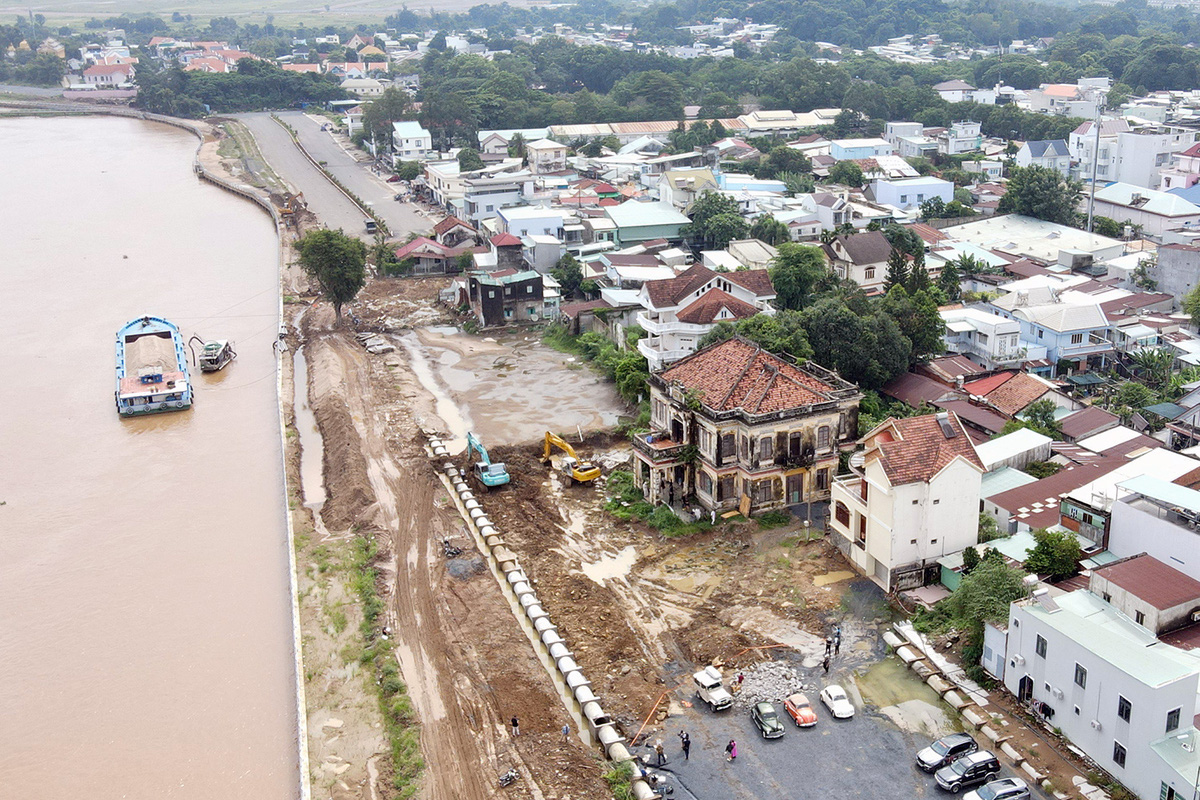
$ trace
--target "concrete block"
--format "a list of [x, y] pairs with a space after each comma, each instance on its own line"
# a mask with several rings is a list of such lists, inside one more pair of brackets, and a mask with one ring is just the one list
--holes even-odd
[[906, 646], [901, 646], [896, 651], [897, 655], [907, 664], [911, 664], [921, 658], [920, 654], [910, 647]]
[[1025, 762], [1020, 765], [1022, 770], [1034, 783], [1040, 784], [1047, 777], [1027, 762]]
[[916, 661], [911, 666], [918, 676], [924, 679], [931, 675], [935, 674], [935, 670], [928, 665], [925, 661]]
[[948, 681], [938, 674], [932, 674], [927, 677], [925, 682], [940, 695], [944, 695], [948, 691], [953, 688], [953, 684]]
[[898, 650], [903, 644], [905, 641], [892, 630], [888, 630], [883, 633], [882, 637], [886, 644], [894, 649]]
[[972, 708], [965, 708], [960, 712], [963, 719], [973, 727], [978, 730], [986, 724], [987, 718]]
[[990, 741], [995, 742], [999, 740], [1001, 736], [1001, 732], [989, 725], [984, 725], [981, 729], [981, 731]]
[[999, 747], [1000, 751], [1017, 765], [1023, 764], [1025, 761], [1025, 757], [1020, 753], [1010, 744], [1006, 742]]
[[959, 695], [956, 691], [950, 690], [943, 695], [943, 700], [956, 709], [961, 709], [970, 704], [970, 701], [965, 699]]

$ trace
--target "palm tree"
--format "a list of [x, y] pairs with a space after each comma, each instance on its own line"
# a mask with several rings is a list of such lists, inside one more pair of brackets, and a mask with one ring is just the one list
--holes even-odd
[[1174, 353], [1169, 347], [1146, 348], [1133, 354], [1132, 360], [1146, 382], [1156, 387], [1164, 387], [1169, 383], [1175, 359]]

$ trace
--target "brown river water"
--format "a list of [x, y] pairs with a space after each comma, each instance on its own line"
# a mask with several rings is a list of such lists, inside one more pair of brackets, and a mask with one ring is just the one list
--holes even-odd
[[[0, 798], [294, 798], [299, 792], [286, 525], [272, 344], [278, 329], [277, 244], [270, 218], [247, 202], [196, 179], [191, 170], [196, 138], [174, 128], [134, 120], [99, 118], [0, 119], [0, 224], [5, 254], [0, 266], [0, 579]], [[197, 398], [192, 410], [123, 421], [114, 410], [114, 337], [118, 326], [145, 313], [165, 316], [189, 335], [234, 339], [239, 358], [215, 377], [192, 371]]]

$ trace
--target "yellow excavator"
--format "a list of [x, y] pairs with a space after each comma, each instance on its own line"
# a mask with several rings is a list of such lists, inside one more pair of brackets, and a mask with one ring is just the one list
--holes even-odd
[[572, 483], [579, 482], [589, 482], [600, 476], [601, 470], [597, 465], [579, 460], [572, 446], [560, 437], [548, 431], [545, 433], [543, 461], [544, 464], [552, 464], [551, 456], [552, 448], [556, 447], [563, 451], [565, 455], [561, 458], [559, 468], [563, 475], [571, 479]]

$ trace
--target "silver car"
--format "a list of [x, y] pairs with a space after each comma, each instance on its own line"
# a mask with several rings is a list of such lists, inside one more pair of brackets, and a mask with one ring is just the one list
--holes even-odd
[[1003, 778], [988, 783], [965, 795], [964, 800], [1028, 800], [1030, 796], [1030, 791], [1026, 782], [1018, 778]]

